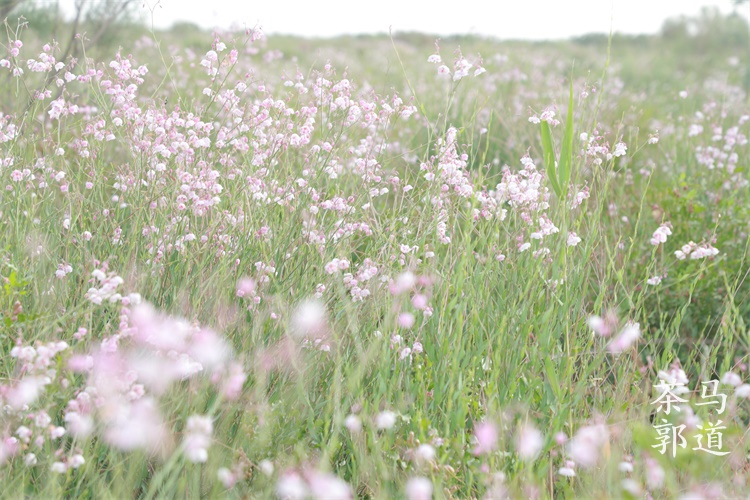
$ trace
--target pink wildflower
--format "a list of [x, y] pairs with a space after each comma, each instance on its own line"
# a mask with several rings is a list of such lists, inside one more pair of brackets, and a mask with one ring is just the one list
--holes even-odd
[[213, 431], [213, 424], [210, 417], [196, 415], [188, 418], [186, 429], [186, 434], [183, 443], [185, 456], [190, 462], [197, 463], [203, 463], [207, 461], [208, 456], [207, 451], [211, 443], [211, 438]]
[[652, 245], [656, 246], [667, 241], [667, 237], [672, 234], [669, 223], [665, 223], [658, 227], [654, 232], [650, 241]]
[[375, 423], [377, 428], [387, 430], [393, 428], [396, 423], [396, 414], [390, 411], [383, 411], [376, 416]]
[[326, 309], [322, 302], [314, 299], [307, 300], [298, 305], [292, 316], [291, 325], [291, 331], [296, 337], [301, 338], [319, 339], [325, 336], [328, 330], [327, 313]]
[[640, 329], [638, 323], [628, 323], [621, 331], [617, 337], [616, 337], [608, 344], [607, 349], [610, 353], [615, 354], [621, 353], [631, 347], [637, 340], [640, 336]]
[[415, 318], [413, 314], [406, 312], [399, 314], [398, 319], [398, 325], [402, 328], [409, 329], [413, 327], [415, 323]]
[[569, 232], [568, 234], [567, 241], [567, 245], [570, 246], [575, 246], [582, 241], [580, 237], [574, 232]]
[[525, 461], [533, 461], [537, 457], [543, 446], [544, 442], [543, 434], [533, 426], [527, 424], [523, 426], [516, 440], [516, 449], [520, 458]]
[[601, 423], [582, 427], [578, 431], [568, 444], [568, 451], [572, 459], [586, 468], [591, 468], [598, 462], [602, 449], [609, 439], [609, 433], [606, 425]]
[[412, 477], [407, 482], [405, 491], [407, 500], [431, 500], [433, 497], [433, 486], [431, 480], [425, 477]]
[[498, 439], [498, 434], [496, 426], [494, 424], [485, 421], [477, 425], [474, 430], [474, 437], [476, 441], [476, 445], [472, 453], [477, 456], [491, 453], [496, 448]]

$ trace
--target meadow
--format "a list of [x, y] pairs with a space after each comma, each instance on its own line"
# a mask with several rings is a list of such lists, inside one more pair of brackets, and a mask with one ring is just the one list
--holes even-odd
[[741, 498], [750, 490], [750, 372], [750, 238], [750, 76], [747, 21], [705, 12], [702, 18], [671, 23], [658, 36], [590, 36], [564, 42], [503, 42], [471, 36], [441, 39], [416, 33], [312, 40], [264, 35], [259, 28], [210, 35], [185, 24], [163, 33], [139, 28], [89, 46], [85, 34], [59, 43], [32, 22], [8, 22], [0, 54], [0, 400], [0, 474], [3, 498], [410, 498]]

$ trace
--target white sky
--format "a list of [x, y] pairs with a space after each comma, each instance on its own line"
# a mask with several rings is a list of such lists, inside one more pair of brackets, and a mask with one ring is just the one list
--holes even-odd
[[[156, 6], [153, 12], [154, 25], [158, 28], [170, 27], [174, 21], [190, 21], [205, 28], [260, 25], [267, 34], [278, 33], [320, 37], [327, 37], [341, 34], [384, 33], [392, 27], [394, 31], [417, 31], [440, 35], [461, 34], [480, 34], [506, 39], [556, 39], [596, 32], [609, 32], [611, 27], [616, 33], [656, 33], [666, 18], [681, 15], [698, 15], [702, 6], [715, 6], [727, 14], [733, 9], [731, 0], [427, 0], [193, 0], [145, 0], [145, 5]], [[71, 9], [74, 0], [59, 0], [65, 10]], [[747, 18], [750, 14], [750, 4], [745, 4], [740, 10]], [[148, 7], [141, 9], [151, 19]]]

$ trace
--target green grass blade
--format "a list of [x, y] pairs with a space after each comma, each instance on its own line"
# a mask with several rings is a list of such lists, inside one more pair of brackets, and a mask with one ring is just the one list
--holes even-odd
[[573, 115], [573, 88], [571, 79], [570, 88], [569, 103], [568, 108], [563, 141], [561, 148], [561, 153], [558, 166], [558, 178], [560, 190], [564, 194], [567, 190], [571, 175], [572, 169], [573, 143], [574, 128]]
[[556, 174], [554, 148], [549, 124], [545, 121], [541, 121], [541, 133], [543, 152], [544, 162], [548, 178], [554, 191], [559, 198], [561, 195], [561, 191]]

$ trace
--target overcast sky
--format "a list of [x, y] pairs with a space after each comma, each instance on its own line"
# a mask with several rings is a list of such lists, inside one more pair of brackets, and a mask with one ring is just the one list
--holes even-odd
[[[169, 27], [176, 21], [190, 21], [205, 28], [260, 25], [267, 34], [278, 33], [325, 37], [348, 34], [388, 32], [390, 26], [395, 31], [421, 31], [440, 35], [459, 34], [480, 34], [506, 39], [557, 39], [589, 33], [611, 31], [636, 34], [657, 32], [665, 19], [683, 14], [696, 16], [705, 5], [718, 7], [727, 14], [733, 9], [731, 0], [431, 0], [262, 0], [145, 0], [145, 4], [153, 7], [153, 24], [159, 28]], [[60, 0], [67, 11], [75, 0]], [[740, 11], [748, 17], [750, 4], [745, 4]], [[142, 9], [150, 19], [151, 15], [147, 7]]]

